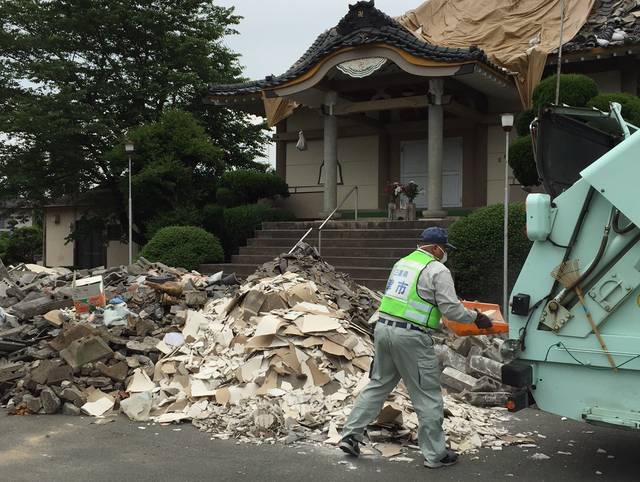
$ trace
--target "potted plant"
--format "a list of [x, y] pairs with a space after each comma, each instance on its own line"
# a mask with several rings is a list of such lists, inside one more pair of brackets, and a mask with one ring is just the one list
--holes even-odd
[[419, 185], [413, 181], [410, 181], [409, 183], [402, 186], [402, 192], [408, 200], [407, 211], [407, 220], [412, 221], [416, 221], [416, 210], [415, 199], [420, 193], [423, 189]]
[[385, 193], [387, 194], [388, 198], [388, 219], [393, 220], [397, 219], [397, 214], [399, 198], [403, 191], [403, 186], [398, 182], [394, 182], [392, 183], [388, 183], [385, 189]]

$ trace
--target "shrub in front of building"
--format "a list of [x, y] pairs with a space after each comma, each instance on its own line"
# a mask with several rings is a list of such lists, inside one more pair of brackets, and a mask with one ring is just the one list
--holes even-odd
[[622, 114], [624, 119], [634, 125], [640, 127], [640, 98], [631, 94], [623, 93], [604, 93], [598, 95], [590, 100], [588, 104], [590, 107], [594, 107], [605, 112], [609, 112], [611, 102], [616, 102], [622, 105]]
[[[242, 205], [254, 204], [263, 199], [274, 199], [280, 197], [285, 198], [289, 196], [288, 187], [287, 183], [280, 177], [274, 173], [251, 170], [237, 170], [224, 173], [222, 177], [222, 185], [216, 193], [216, 199], [218, 203], [227, 207]], [[223, 196], [222, 200], [219, 198], [221, 191]], [[225, 191], [226, 188], [230, 193]]]
[[6, 241], [5, 256], [3, 260], [6, 264], [31, 263], [37, 262], [42, 257], [43, 237], [43, 232], [38, 226], [29, 226], [15, 229], [11, 232]]
[[[598, 95], [599, 91], [596, 82], [592, 79], [584, 75], [576, 74], [562, 74], [560, 78], [560, 90], [559, 103], [568, 105], [574, 107], [585, 107], [591, 99]], [[533, 102], [533, 110], [537, 114], [540, 108], [546, 105], [555, 103], [557, 76], [553, 75], [541, 81], [539, 85], [534, 90], [532, 98]]]
[[[449, 240], [457, 249], [451, 254], [449, 265], [455, 277], [458, 295], [468, 300], [476, 300], [501, 304], [502, 299], [503, 269], [503, 236], [504, 206], [500, 204], [480, 209], [455, 222], [449, 229]], [[526, 235], [526, 220], [525, 205], [521, 203], [509, 205], [509, 290], [511, 290], [524, 263], [532, 245]]]
[[200, 264], [209, 263], [221, 263], [224, 259], [224, 252], [219, 240], [212, 234], [199, 227], [191, 226], [169, 226], [159, 230], [142, 250], [140, 255], [152, 262], [161, 262], [169, 266], [184, 268], [190, 270], [199, 269]]
[[225, 209], [223, 215], [223, 230], [221, 236], [223, 245], [228, 256], [234, 254], [240, 246], [245, 246], [247, 239], [253, 236], [254, 232], [261, 227], [263, 222], [280, 221], [290, 221], [294, 219], [293, 213], [286, 210], [271, 207], [265, 204], [251, 204]]
[[509, 163], [517, 180], [524, 186], [535, 186], [540, 184], [540, 182], [536, 166], [531, 136], [517, 138], [510, 146]]

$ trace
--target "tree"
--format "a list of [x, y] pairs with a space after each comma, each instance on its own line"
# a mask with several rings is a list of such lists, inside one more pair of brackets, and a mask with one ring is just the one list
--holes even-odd
[[[10, 139], [0, 147], [0, 196], [12, 199], [27, 199], [36, 205], [65, 194], [72, 195], [99, 186], [111, 190], [115, 199], [121, 199], [124, 168], [120, 158], [107, 155], [133, 127], [158, 121], [167, 108], [179, 108], [193, 113], [218, 148], [214, 168], [251, 165], [256, 155], [260, 154], [267, 138], [263, 126], [252, 124], [247, 116], [227, 109], [203, 105], [202, 100], [207, 84], [242, 80], [238, 56], [223, 45], [223, 36], [236, 33], [233, 28], [240, 20], [231, 8], [220, 7], [205, 0], [80, 0], [76, 1], [15, 0], [0, 3], [0, 53], [0, 132]], [[163, 165], [155, 165], [156, 175], [146, 171], [145, 175], [161, 177], [181, 171], [167, 159]], [[120, 204], [120, 218], [126, 219], [125, 206]]]
[[[131, 131], [127, 138], [134, 142], [135, 150], [132, 160], [132, 183], [135, 226], [139, 229], [135, 241], [145, 243], [150, 225], [158, 223], [158, 218], [175, 211], [184, 213], [195, 211], [213, 198], [216, 188], [217, 180], [224, 168], [224, 155], [221, 149], [216, 146], [206, 132], [204, 128], [192, 114], [174, 109], [167, 109], [156, 122], [145, 124]], [[126, 173], [128, 159], [124, 149], [123, 142], [106, 155], [108, 163], [120, 172]], [[119, 178], [120, 203], [125, 208], [128, 197], [128, 176], [124, 175]]]

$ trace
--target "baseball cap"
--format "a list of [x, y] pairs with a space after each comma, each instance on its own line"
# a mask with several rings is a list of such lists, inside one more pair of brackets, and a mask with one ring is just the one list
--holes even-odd
[[448, 234], [446, 229], [439, 227], [431, 227], [424, 230], [420, 236], [420, 241], [426, 244], [436, 244], [440, 245], [445, 246], [449, 249], [455, 250], [456, 248], [448, 242]]

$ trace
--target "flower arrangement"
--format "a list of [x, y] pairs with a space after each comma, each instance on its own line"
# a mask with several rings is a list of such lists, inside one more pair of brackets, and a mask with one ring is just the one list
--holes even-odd
[[384, 192], [388, 195], [390, 203], [395, 203], [403, 192], [404, 187], [401, 183], [397, 182], [388, 183], [386, 187]]
[[413, 203], [415, 199], [423, 190], [418, 184], [411, 180], [409, 183], [402, 186], [402, 193], [409, 199], [409, 203]]

